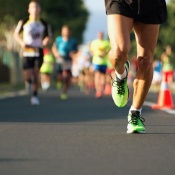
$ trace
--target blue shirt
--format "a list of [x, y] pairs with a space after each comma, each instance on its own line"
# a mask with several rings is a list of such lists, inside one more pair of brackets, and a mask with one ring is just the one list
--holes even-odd
[[155, 71], [160, 73], [162, 70], [162, 65], [160, 61], [156, 61], [155, 64], [154, 71]]
[[62, 36], [58, 36], [55, 41], [55, 44], [58, 50], [59, 54], [63, 57], [65, 61], [67, 61], [71, 60], [70, 53], [72, 52], [76, 52], [77, 50], [77, 43], [75, 39], [73, 38], [69, 38], [69, 40], [65, 41]]

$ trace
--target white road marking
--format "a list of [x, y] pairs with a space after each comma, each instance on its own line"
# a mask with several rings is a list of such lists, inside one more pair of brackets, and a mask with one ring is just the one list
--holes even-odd
[[[175, 108], [174, 110], [172, 109], [158, 109], [164, 111], [170, 114], [175, 114]], [[146, 106], [152, 107], [152, 105], [156, 104], [151, 102], [145, 101], [144, 104]]]

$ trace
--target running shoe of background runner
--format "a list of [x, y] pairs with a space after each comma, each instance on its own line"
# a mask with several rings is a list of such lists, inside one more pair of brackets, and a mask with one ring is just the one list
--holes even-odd
[[102, 97], [102, 93], [100, 92], [96, 92], [95, 97], [96, 98], [98, 99]]
[[67, 100], [68, 99], [68, 95], [65, 93], [61, 93], [60, 98], [63, 100]]
[[40, 103], [38, 97], [34, 96], [32, 96], [31, 99], [31, 105], [39, 105]]

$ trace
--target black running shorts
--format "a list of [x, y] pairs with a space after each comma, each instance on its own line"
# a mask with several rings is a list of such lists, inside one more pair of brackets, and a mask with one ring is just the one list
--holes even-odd
[[106, 14], [108, 15], [115, 14], [119, 14], [127, 17], [132, 18], [136, 21], [147, 24], [160, 24], [166, 21], [167, 17], [167, 11], [166, 4], [165, 0], [105, 0]]
[[32, 57], [28, 56], [23, 57], [23, 68], [24, 70], [29, 69], [40, 68], [42, 66], [43, 60], [43, 50], [41, 49], [39, 49], [39, 56]]

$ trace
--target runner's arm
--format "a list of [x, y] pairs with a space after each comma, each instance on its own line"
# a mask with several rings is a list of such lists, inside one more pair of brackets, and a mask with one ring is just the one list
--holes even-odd
[[46, 36], [43, 40], [42, 44], [44, 48], [45, 47], [51, 42], [51, 36]]
[[54, 43], [52, 47], [52, 52], [55, 58], [60, 58], [61, 56], [59, 53], [55, 43]]
[[26, 45], [23, 40], [20, 33], [21, 33], [23, 25], [23, 21], [21, 20], [19, 21], [14, 33], [14, 37], [18, 43], [19, 43], [21, 47], [25, 47]]
[[43, 24], [45, 25], [44, 38], [42, 44], [44, 48], [46, 46], [51, 42], [52, 38], [52, 31], [50, 25], [49, 25], [45, 22], [42, 20]]

